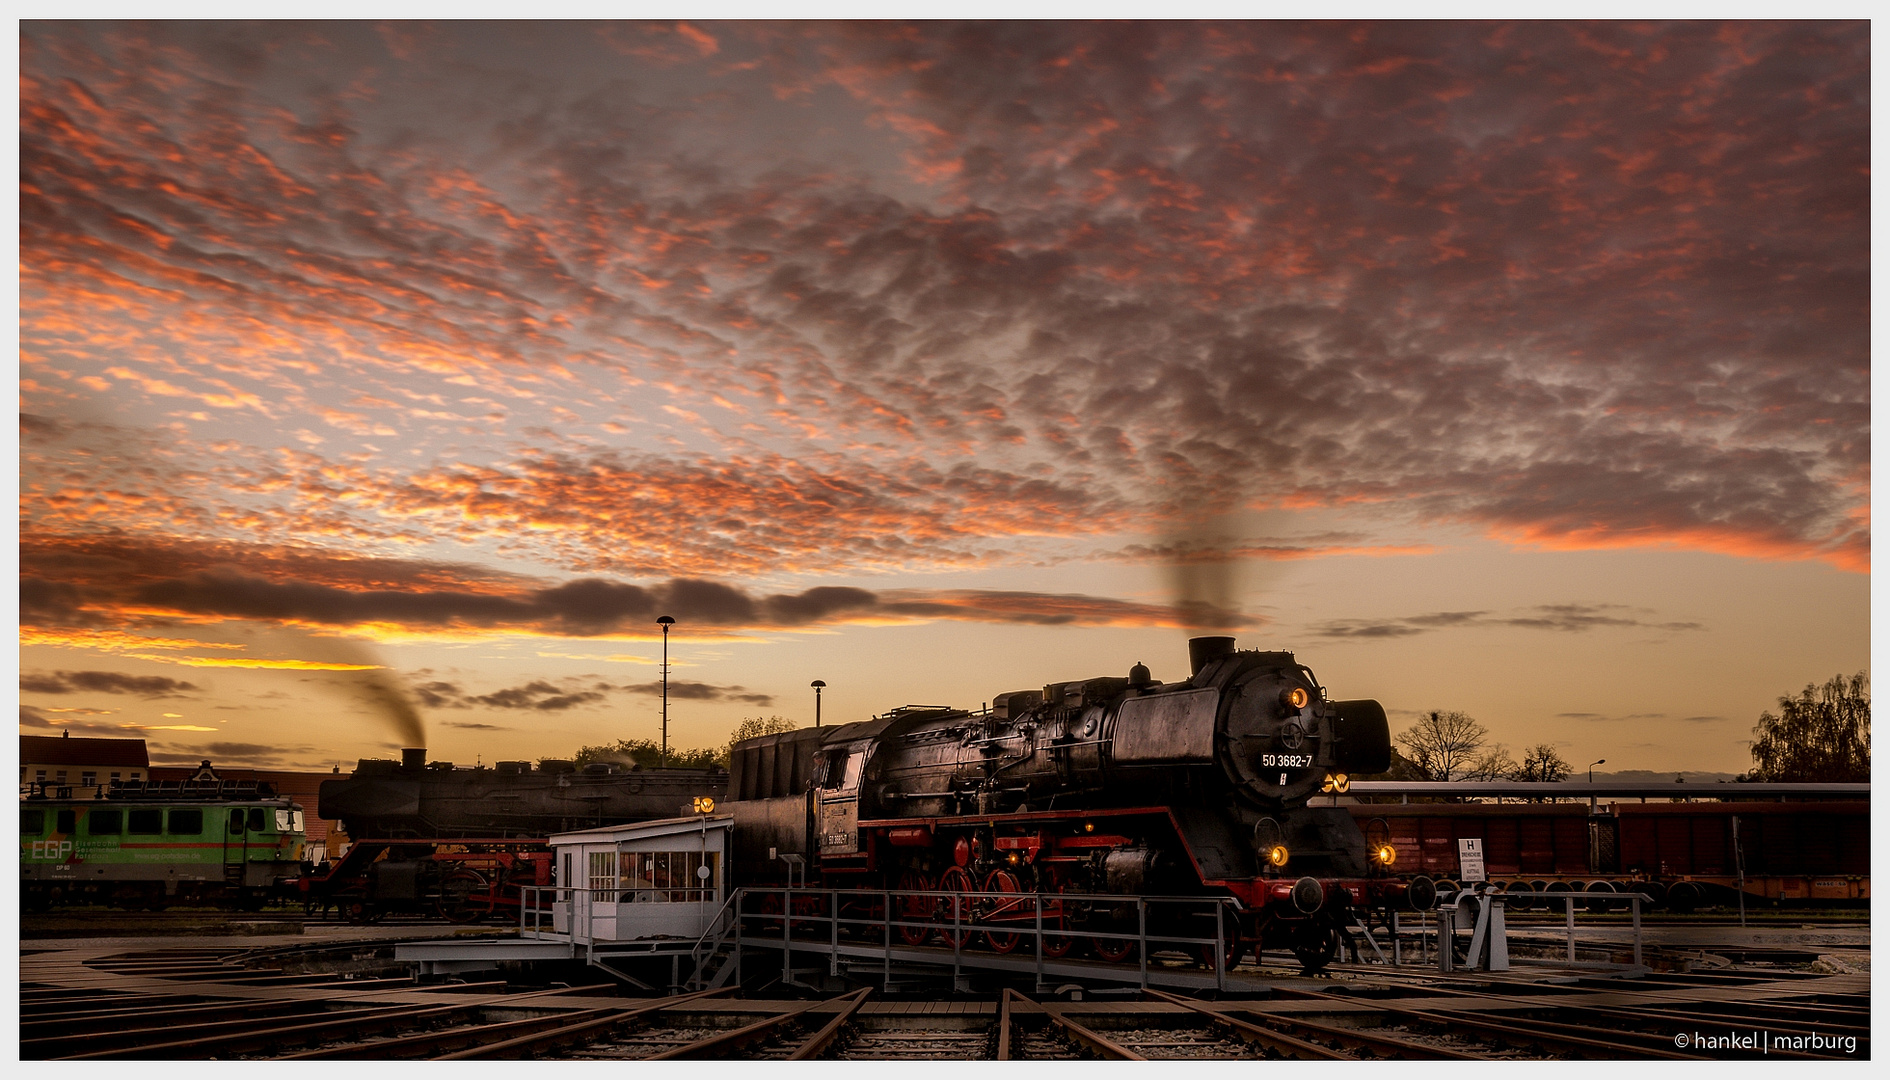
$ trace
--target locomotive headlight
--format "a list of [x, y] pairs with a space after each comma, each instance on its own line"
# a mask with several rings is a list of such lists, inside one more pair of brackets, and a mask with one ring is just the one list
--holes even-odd
[[1296, 711], [1304, 708], [1308, 702], [1309, 696], [1306, 688], [1295, 686], [1282, 691], [1280, 699], [1283, 706]]
[[1288, 862], [1289, 856], [1288, 850], [1282, 843], [1274, 846], [1267, 852], [1267, 862], [1274, 867], [1283, 867]]
[[1377, 862], [1384, 866], [1391, 866], [1396, 860], [1396, 851], [1391, 845], [1387, 844], [1378, 848], [1374, 854]]
[[1020, 859], [1019, 853], [1013, 852], [1008, 855], [1008, 860], [1009, 864], [1014, 866], [1018, 864]]
[[1095, 827], [1094, 827], [1093, 823], [1089, 823], [1085, 822], [1083, 828], [1085, 833], [1092, 833]]

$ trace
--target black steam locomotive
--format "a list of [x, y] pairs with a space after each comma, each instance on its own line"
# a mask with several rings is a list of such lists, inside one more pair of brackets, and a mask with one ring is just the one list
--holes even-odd
[[[1344, 790], [1348, 774], [1384, 771], [1390, 748], [1387, 718], [1375, 700], [1331, 701], [1310, 670], [1285, 652], [1235, 651], [1233, 638], [1207, 637], [1190, 641], [1191, 677], [1163, 684], [1139, 663], [1124, 677], [1095, 678], [1006, 693], [979, 712], [910, 705], [869, 721], [763, 737], [735, 745], [730, 773], [547, 762], [469, 769], [425, 760], [425, 750], [407, 750], [402, 762], [362, 760], [353, 776], [322, 784], [318, 813], [342, 821], [354, 845], [342, 863], [307, 881], [311, 898], [339, 904], [352, 918], [370, 919], [388, 911], [435, 910], [453, 920], [516, 916], [520, 885], [552, 885], [547, 836], [560, 831], [678, 816], [718, 804], [735, 815], [733, 881], [743, 885], [777, 884], [787, 855], [796, 856], [829, 886], [904, 895], [900, 934], [912, 945], [924, 943], [943, 906], [913, 893], [1061, 895], [1045, 908], [1046, 952], [1058, 956], [1085, 940], [1103, 959], [1120, 959], [1132, 950], [1136, 906], [1110, 898], [1153, 895], [1232, 898], [1240, 903], [1234, 926], [1205, 935], [1237, 943], [1209, 962], [1232, 963], [1247, 949], [1283, 946], [1314, 970], [1336, 955], [1345, 925], [1393, 905], [1428, 908], [1436, 897], [1430, 879], [1394, 877], [1391, 845], [1372, 846], [1346, 809], [1307, 805], [1320, 790]], [[985, 933], [982, 943], [1002, 952], [1022, 935]], [[1150, 932], [1189, 933], [1198, 928], [1149, 926]]]
[[[1290, 652], [1236, 651], [1232, 637], [1204, 637], [1190, 641], [1191, 677], [1162, 684], [1140, 663], [1124, 678], [1096, 678], [1001, 694], [982, 712], [912, 705], [865, 722], [764, 737], [735, 745], [731, 766], [736, 874], [751, 885], [779, 872], [781, 853], [799, 855], [830, 886], [957, 893], [1062, 893], [1052, 916], [1060, 933], [1046, 949], [1059, 955], [1084, 937], [1104, 960], [1126, 956], [1133, 944], [1107, 935], [1133, 930], [1134, 905], [1108, 901], [1110, 895], [1225, 896], [1240, 901], [1234, 946], [1218, 960], [1232, 963], [1248, 948], [1287, 947], [1309, 971], [1323, 967], [1338, 952], [1343, 928], [1375, 908], [1432, 905], [1436, 890], [1427, 878], [1393, 878], [1389, 845], [1373, 849], [1346, 809], [1306, 805], [1321, 790], [1344, 790], [1348, 774], [1386, 770], [1391, 746], [1385, 712], [1375, 700], [1334, 701]], [[907, 900], [904, 916], [923, 920], [939, 900]], [[902, 930], [910, 944], [922, 944], [930, 931], [909, 926]], [[987, 943], [1001, 951], [1019, 935], [987, 934]]]
[[342, 861], [302, 879], [309, 905], [336, 906], [352, 921], [373, 921], [388, 913], [437, 913], [454, 922], [517, 918], [521, 886], [553, 884], [547, 837], [555, 832], [673, 817], [711, 806], [727, 792], [728, 775], [720, 770], [650, 769], [600, 762], [579, 768], [572, 761], [499, 762], [492, 768], [457, 767], [449, 762], [427, 762], [424, 748], [409, 748], [401, 761], [362, 759], [351, 776], [322, 783], [318, 799], [319, 817], [340, 821], [352, 844]]

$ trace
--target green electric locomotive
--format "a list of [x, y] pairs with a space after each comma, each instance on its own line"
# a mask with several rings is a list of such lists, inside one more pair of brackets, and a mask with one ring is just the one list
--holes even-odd
[[209, 902], [256, 911], [301, 872], [305, 846], [303, 809], [264, 782], [219, 780], [206, 764], [194, 778], [182, 781], [115, 783], [91, 797], [75, 797], [73, 788], [35, 784], [20, 801], [21, 899], [26, 910], [43, 910], [61, 902], [84, 901], [157, 910], [173, 903]]

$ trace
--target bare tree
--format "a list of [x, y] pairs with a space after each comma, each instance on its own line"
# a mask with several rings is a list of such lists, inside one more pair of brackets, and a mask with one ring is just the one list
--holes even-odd
[[1754, 730], [1755, 738], [1751, 750], [1755, 764], [1749, 779], [1774, 782], [1868, 782], [1870, 778], [1870, 707], [1867, 671], [1850, 676], [1836, 675], [1821, 687], [1807, 685], [1797, 698], [1780, 697], [1778, 715], [1765, 711]]
[[1522, 763], [1511, 775], [1514, 780], [1529, 782], [1563, 782], [1573, 774], [1573, 767], [1561, 757], [1552, 744], [1540, 742], [1526, 752]]
[[1460, 779], [1472, 781], [1493, 781], [1511, 779], [1520, 768], [1505, 745], [1500, 743], [1478, 753], [1466, 766]]
[[1417, 722], [1397, 735], [1397, 741], [1404, 749], [1406, 758], [1434, 781], [1462, 780], [1470, 772], [1488, 737], [1488, 729], [1461, 711], [1431, 711], [1420, 716]]

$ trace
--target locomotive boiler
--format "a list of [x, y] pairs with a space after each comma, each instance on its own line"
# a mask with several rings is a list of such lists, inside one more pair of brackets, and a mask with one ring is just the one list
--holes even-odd
[[[737, 872], [764, 875], [782, 852], [800, 854], [832, 885], [987, 895], [1021, 892], [1061, 893], [1054, 915], [1072, 945], [1086, 928], [1112, 935], [1134, 906], [1106, 900], [1110, 895], [1225, 896], [1239, 901], [1234, 960], [1245, 947], [1286, 946], [1311, 970], [1336, 955], [1342, 932], [1372, 908], [1400, 903], [1427, 908], [1435, 896], [1429, 880], [1393, 878], [1391, 848], [1372, 849], [1347, 810], [1306, 805], [1321, 790], [1344, 790], [1349, 774], [1386, 770], [1391, 746], [1385, 712], [1375, 700], [1332, 700], [1311, 672], [1288, 652], [1236, 650], [1232, 637], [1193, 638], [1189, 678], [1161, 683], [1139, 662], [1126, 677], [1093, 678], [1001, 694], [979, 712], [911, 705], [866, 722], [766, 737], [736, 744], [731, 765]], [[1091, 941], [1104, 960], [1125, 955], [1130, 943], [1104, 936]], [[989, 935], [993, 948], [1016, 936]], [[929, 910], [919, 901], [906, 914]]]

